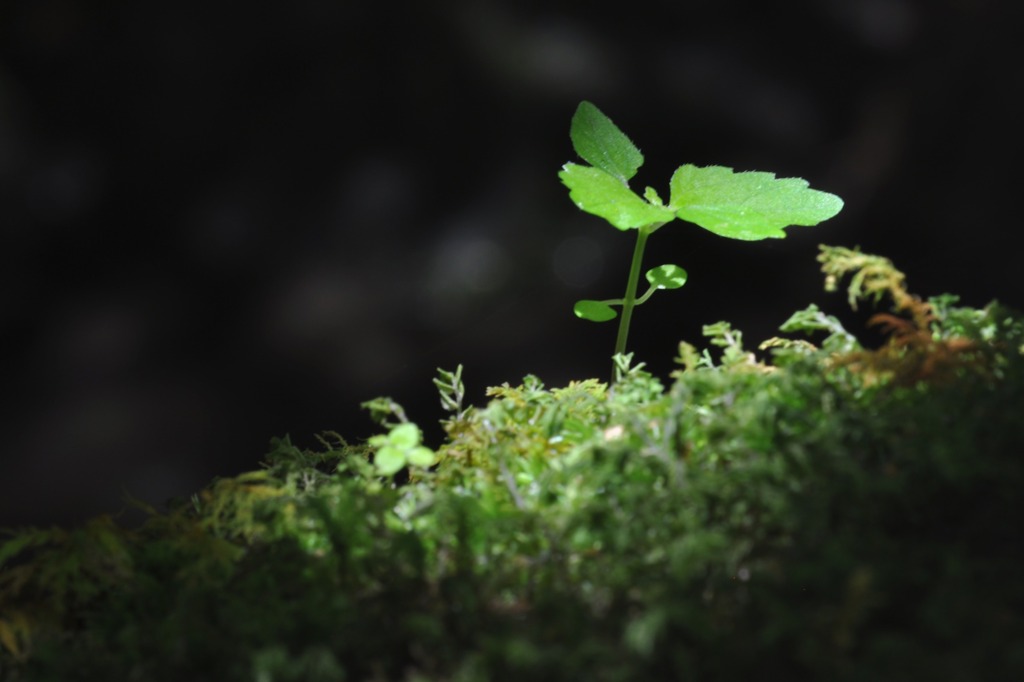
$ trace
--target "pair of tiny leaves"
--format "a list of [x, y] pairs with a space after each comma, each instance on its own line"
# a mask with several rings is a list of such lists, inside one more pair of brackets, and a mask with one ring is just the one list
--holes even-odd
[[[686, 283], [687, 273], [683, 268], [672, 264], [666, 264], [648, 270], [645, 275], [650, 285], [650, 289], [637, 303], [644, 302], [655, 290], [666, 289], [676, 289], [681, 287]], [[620, 303], [616, 301], [611, 302], [590, 300], [580, 300], [574, 306], [574, 313], [580, 318], [596, 322], [602, 322], [612, 320], [617, 316], [617, 312], [610, 303]]]
[[374, 465], [378, 474], [385, 476], [392, 476], [407, 465], [411, 465], [426, 468], [434, 464], [436, 459], [434, 451], [420, 444], [422, 435], [418, 427], [412, 423], [402, 423], [392, 428], [387, 435], [372, 436], [369, 440], [369, 444], [377, 448], [374, 458]]
[[643, 164], [644, 156], [622, 131], [592, 103], [585, 101], [578, 106], [572, 121], [570, 135], [576, 153], [591, 166], [566, 163], [558, 176], [570, 191], [570, 197], [581, 210], [601, 217], [620, 230], [650, 228], [680, 218], [724, 237], [745, 240], [785, 237], [784, 227], [792, 225], [810, 226], [832, 217], [841, 210], [844, 202], [837, 196], [809, 188], [807, 181], [799, 178], [777, 178], [769, 172], [737, 172], [722, 166], [699, 167], [687, 164], [678, 168], [671, 178], [669, 203], [665, 206], [654, 188], [648, 187], [642, 198], [628, 187], [628, 182]]

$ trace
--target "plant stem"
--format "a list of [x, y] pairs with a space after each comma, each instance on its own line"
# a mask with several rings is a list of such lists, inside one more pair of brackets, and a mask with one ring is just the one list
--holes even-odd
[[643, 254], [648, 236], [660, 225], [654, 225], [642, 227], [637, 230], [637, 239], [634, 251], [625, 294], [622, 305], [622, 310], [615, 349], [615, 354], [625, 353], [626, 345], [633, 308], [636, 303], [636, 293], [642, 262]]

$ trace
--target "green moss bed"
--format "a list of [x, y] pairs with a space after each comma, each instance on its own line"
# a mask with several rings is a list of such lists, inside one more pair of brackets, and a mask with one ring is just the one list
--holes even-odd
[[[258, 470], [215, 481], [194, 496], [148, 512], [144, 524], [126, 529], [105, 515], [73, 529], [18, 528], [0, 536], [0, 678], [1, 682], [89, 680], [190, 681], [503, 680], [1023, 680], [1024, 672], [1024, 319], [994, 302], [983, 309], [960, 308], [952, 295], [922, 301], [908, 294], [891, 262], [853, 250], [824, 247], [821, 257], [830, 287], [846, 280], [851, 304], [886, 305], [873, 320], [888, 340], [870, 350], [814, 305], [796, 314], [756, 354], [743, 346], [742, 335], [724, 323], [707, 327], [708, 350], [681, 343], [678, 368], [667, 385], [620, 355], [614, 385], [588, 380], [548, 389], [537, 377], [490, 389], [485, 406], [464, 406], [461, 380], [441, 390], [450, 413], [434, 465], [382, 477], [374, 462], [377, 447], [325, 433], [321, 448], [306, 452], [279, 438]], [[383, 398], [369, 404], [385, 431], [406, 420], [400, 407]]]

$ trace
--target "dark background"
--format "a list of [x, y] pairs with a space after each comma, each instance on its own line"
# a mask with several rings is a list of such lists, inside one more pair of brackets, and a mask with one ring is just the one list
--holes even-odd
[[122, 490], [153, 503], [192, 493], [214, 477], [254, 469], [275, 435], [312, 447], [316, 433], [333, 428], [354, 441], [376, 431], [359, 402], [389, 394], [438, 442], [442, 413], [431, 381], [435, 368], [463, 363], [470, 401], [483, 403], [485, 387], [534, 373], [550, 385], [607, 374], [616, 327], [575, 320], [570, 311], [575, 299], [620, 297], [634, 241], [573, 207], [555, 174], [573, 155], [567, 132], [577, 102], [592, 99], [636, 141], [648, 158], [636, 182], [667, 192], [667, 177], [682, 162], [799, 176], [846, 199], [844, 212], [816, 228], [790, 228], [788, 239], [737, 243], [677, 222], [651, 238], [647, 265], [676, 261], [691, 273], [685, 289], [659, 294], [635, 315], [630, 347], [660, 376], [668, 376], [679, 339], [700, 343], [700, 325], [729, 319], [755, 347], [795, 310], [815, 301], [833, 313], [844, 310], [843, 296], [824, 294], [815, 257], [819, 243], [855, 246], [893, 258], [918, 294], [959, 293], [972, 306], [998, 299], [1023, 308], [1017, 214], [1021, 137], [1021, 3], [973, 0], [640, 1], [622, 4], [477, 0], [394, 3], [353, 1], [88, 3], [71, 0], [6, 0], [0, 4], [0, 326], [2, 330], [0, 526], [73, 522], [121, 507]]

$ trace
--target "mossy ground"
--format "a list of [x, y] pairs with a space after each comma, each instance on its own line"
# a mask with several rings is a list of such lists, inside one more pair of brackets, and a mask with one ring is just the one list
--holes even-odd
[[[825, 339], [769, 341], [773, 364], [757, 361], [727, 324], [707, 328], [716, 354], [683, 344], [670, 387], [619, 357], [619, 381], [611, 387], [593, 379], [550, 390], [536, 378], [488, 390], [488, 404], [469, 408], [449, 390], [447, 432], [436, 467], [411, 470], [401, 485], [376, 473], [372, 447], [328, 435], [317, 452], [277, 439], [260, 470], [219, 481], [129, 530], [102, 516], [76, 529], [22, 529], [0, 544], [0, 681], [91, 680], [623, 680], [662, 679], [981, 680], [1024, 679], [1024, 501], [1024, 320], [994, 303], [982, 310], [958, 308], [951, 296], [920, 302], [904, 291], [901, 275], [883, 260], [836, 248], [822, 255], [832, 278], [851, 275], [851, 301], [888, 296], [894, 303], [885, 346], [866, 351], [836, 321], [812, 307], [793, 316], [786, 331], [819, 331]], [[382, 422], [405, 416], [377, 402]]]

